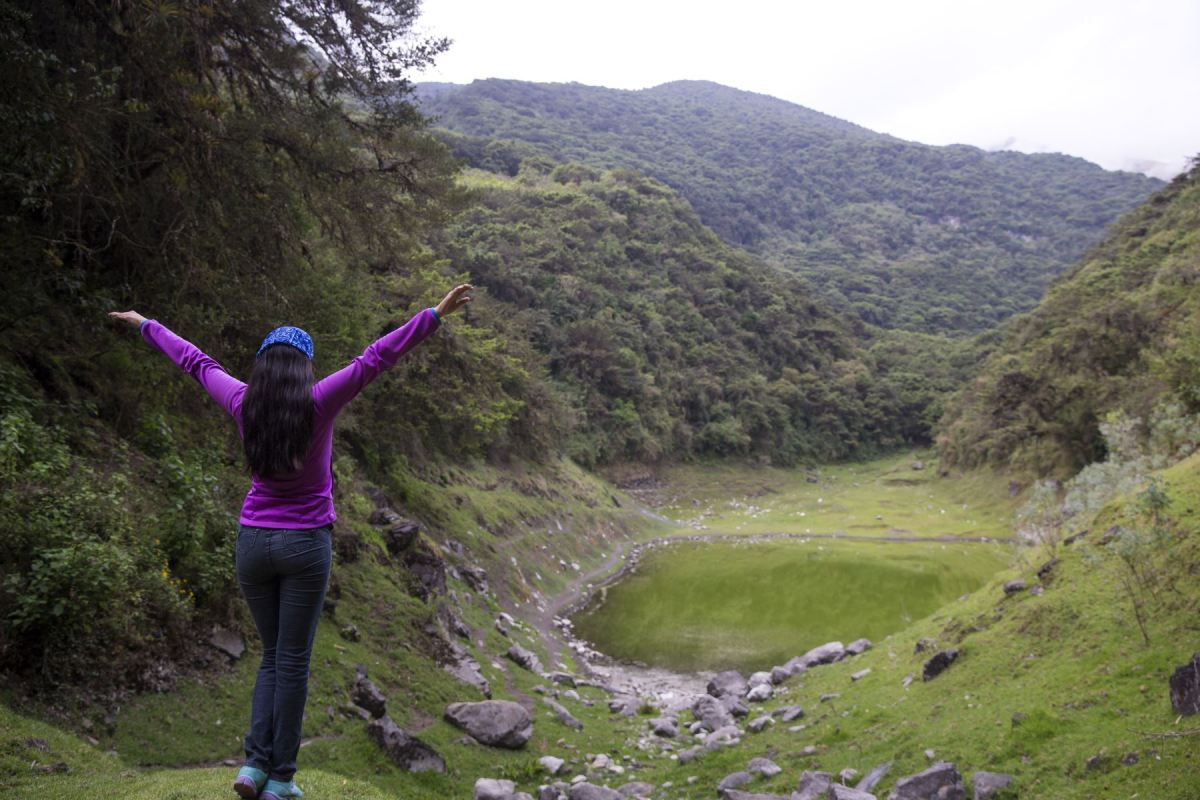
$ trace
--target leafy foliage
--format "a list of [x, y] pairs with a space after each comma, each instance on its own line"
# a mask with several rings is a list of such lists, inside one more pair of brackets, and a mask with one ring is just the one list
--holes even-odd
[[485, 79], [466, 86], [435, 84], [419, 86], [422, 107], [454, 134], [446, 137], [454, 153], [475, 166], [511, 175], [530, 147], [554, 160], [633, 169], [664, 182], [682, 194], [718, 235], [810, 280], [824, 299], [874, 325], [920, 332], [976, 333], [1036, 304], [1049, 280], [1073, 263], [1100, 235], [1104, 226], [1141, 201], [1162, 182], [1139, 175], [1107, 172], [1076, 157], [983, 151], [968, 146], [932, 147], [895, 139], [784, 101], [704, 82], [678, 81], [635, 93], [571, 84], [544, 84]]
[[1092, 250], [1081, 264], [1054, 284], [1036, 310], [1007, 324], [998, 347], [985, 362], [981, 373], [950, 405], [938, 438], [945, 462], [966, 467], [982, 464], [1005, 465], [1033, 474], [1064, 477], [1107, 454], [1100, 423], [1113, 411], [1148, 421], [1156, 408], [1176, 397], [1190, 414], [1200, 411], [1200, 395], [1196, 393], [1197, 339], [1195, 332], [1200, 316], [1196, 285], [1200, 275], [1200, 170], [1194, 167], [1123, 220], [1106, 241]]

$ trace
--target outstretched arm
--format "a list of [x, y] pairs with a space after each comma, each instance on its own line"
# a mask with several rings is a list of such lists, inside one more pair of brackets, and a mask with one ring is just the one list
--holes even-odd
[[234, 415], [238, 400], [244, 391], [245, 385], [225, 372], [221, 365], [189, 342], [178, 336], [156, 321], [147, 319], [136, 311], [110, 312], [110, 317], [139, 327], [144, 340], [165, 354], [185, 372], [195, 378], [208, 393], [227, 413]]
[[421, 311], [406, 323], [375, 341], [345, 367], [319, 381], [314, 388], [314, 398], [325, 414], [336, 414], [384, 370], [390, 368], [406, 353], [417, 345], [439, 327], [442, 318], [468, 304], [472, 300], [468, 293], [474, 288], [467, 283], [453, 288], [436, 307]]

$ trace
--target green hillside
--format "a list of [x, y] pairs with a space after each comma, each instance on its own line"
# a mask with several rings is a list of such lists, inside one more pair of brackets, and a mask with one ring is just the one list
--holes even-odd
[[1200, 170], [1194, 167], [1118, 223], [1108, 238], [1054, 284], [1036, 310], [1011, 322], [977, 378], [965, 386], [942, 420], [939, 442], [945, 462], [965, 468], [985, 464], [1010, 468], [1028, 474], [1064, 477], [1106, 454], [1100, 426], [1122, 412], [1143, 437], [1156, 430], [1159, 437], [1188, 438], [1180, 428], [1183, 413], [1200, 411], [1200, 339], [1196, 334], [1200, 313], [1196, 284], [1200, 276]]
[[491, 79], [460, 86], [436, 84], [420, 88], [421, 108], [456, 135], [447, 139], [456, 155], [486, 169], [511, 168], [516, 158], [493, 141], [509, 139], [558, 161], [576, 161], [602, 168], [629, 167], [676, 188], [695, 208], [702, 221], [724, 238], [808, 279], [821, 296], [873, 325], [906, 330], [960, 334], [980, 331], [1035, 305], [1046, 285], [1100, 238], [1105, 226], [1141, 201], [1162, 182], [1141, 175], [1109, 172], [1075, 157], [984, 151], [968, 146], [933, 147], [902, 141], [778, 99], [704, 82], [680, 81], [641, 91], [625, 91], [571, 84], [543, 84]]

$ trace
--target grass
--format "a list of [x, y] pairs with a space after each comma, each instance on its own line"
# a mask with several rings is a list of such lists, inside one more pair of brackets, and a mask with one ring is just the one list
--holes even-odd
[[578, 633], [608, 655], [681, 670], [767, 669], [828, 640], [882, 639], [978, 587], [1012, 558], [1008, 547], [975, 544], [850, 542], [834, 540], [784, 540], [754, 544], [733, 542], [683, 543], [653, 549], [632, 573], [605, 591], [597, 603], [574, 619]]

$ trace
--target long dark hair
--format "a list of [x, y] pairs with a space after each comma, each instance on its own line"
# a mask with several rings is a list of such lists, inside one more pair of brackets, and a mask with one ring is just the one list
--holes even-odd
[[314, 377], [311, 360], [291, 345], [278, 344], [268, 347], [258, 358], [249, 380], [242, 407], [243, 442], [247, 465], [251, 472], [261, 477], [273, 477], [296, 472], [301, 468], [310, 443], [313, 425], [313, 407], [312, 388]]

